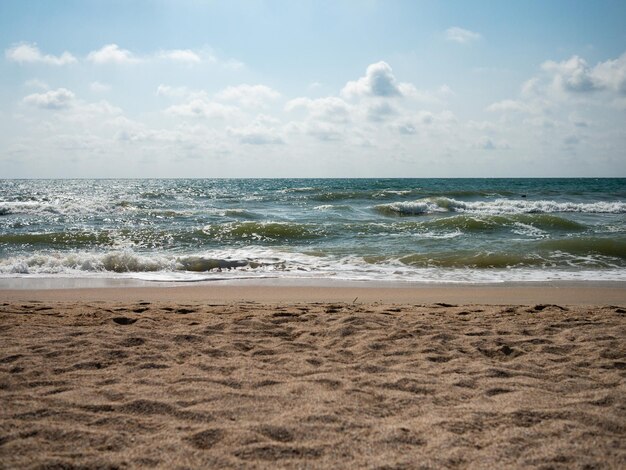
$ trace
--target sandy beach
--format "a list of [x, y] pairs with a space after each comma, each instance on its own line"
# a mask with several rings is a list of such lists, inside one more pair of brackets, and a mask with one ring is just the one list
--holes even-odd
[[323, 468], [626, 468], [626, 294], [622, 286], [572, 287], [437, 287], [417, 289], [228, 286], [171, 288], [0, 290], [0, 468]]

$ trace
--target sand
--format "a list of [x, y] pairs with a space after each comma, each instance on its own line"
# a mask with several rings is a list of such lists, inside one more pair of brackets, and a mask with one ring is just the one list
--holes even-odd
[[[375, 292], [300, 291], [305, 301], [298, 301], [283, 289], [264, 296], [249, 290], [217, 299], [204, 288], [189, 293], [179, 289], [126, 290], [0, 291], [0, 467], [5, 468], [433, 468], [626, 468], [626, 309], [623, 289], [604, 293], [616, 304], [582, 305], [574, 289], [554, 291], [551, 296], [536, 290], [535, 298], [560, 302], [499, 304], [500, 298], [524, 299], [528, 291], [479, 297], [484, 302], [457, 304], [458, 290], [448, 288], [446, 302], [434, 302], [428, 289], [409, 303], [406, 291]], [[350, 301], [328, 300], [349, 295]]]

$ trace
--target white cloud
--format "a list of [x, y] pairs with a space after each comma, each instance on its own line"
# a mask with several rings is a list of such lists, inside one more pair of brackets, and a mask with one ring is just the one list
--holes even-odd
[[49, 88], [48, 84], [45, 82], [41, 80], [37, 79], [31, 79], [26, 81], [24, 84], [27, 87], [34, 88], [38, 88], [44, 90], [48, 90]]
[[479, 33], [458, 27], [449, 27], [445, 32], [445, 36], [446, 40], [462, 44], [465, 44], [480, 39], [481, 35]]
[[238, 110], [234, 107], [210, 101], [204, 97], [191, 98], [188, 102], [181, 104], [172, 106], [165, 110], [167, 114], [183, 117], [194, 118], [225, 119], [238, 115]]
[[156, 94], [157, 96], [172, 97], [182, 97], [186, 96], [190, 93], [187, 87], [174, 87], [167, 85], [161, 84], [157, 87]]
[[96, 81], [95, 81], [90, 84], [90, 88], [93, 92], [98, 93], [103, 93], [109, 91], [111, 88], [111, 86], [107, 84]]
[[435, 117], [432, 112], [423, 111], [419, 113], [418, 114], [417, 118], [420, 123], [428, 125], [428, 124], [432, 124], [435, 119]]
[[72, 104], [75, 98], [74, 93], [64, 88], [58, 88], [60, 89], [50, 91], [43, 93], [37, 93], [26, 96], [23, 100], [24, 103], [38, 107], [38, 108], [55, 110], [69, 108]]
[[603, 87], [617, 92], [621, 94], [626, 94], [626, 53], [621, 55], [621, 56], [614, 60], [608, 60], [597, 65], [593, 70], [593, 75], [597, 82]]
[[202, 62], [201, 57], [195, 52], [189, 49], [178, 49], [172, 50], [160, 51], [157, 55], [158, 58], [191, 64], [197, 64]]
[[227, 132], [234, 137], [238, 139], [239, 143], [251, 145], [275, 145], [284, 144], [284, 140], [275, 129], [265, 127], [256, 123], [250, 126], [241, 128], [228, 128]]
[[32, 64], [39, 63], [58, 66], [74, 63], [78, 60], [73, 55], [66, 51], [59, 56], [50, 55], [46, 54], [42, 54], [36, 44], [29, 44], [25, 43], [14, 46], [4, 52], [7, 59], [21, 64], [30, 63]]
[[496, 147], [492, 140], [490, 138], [486, 137], [481, 137], [476, 144], [476, 147], [479, 148], [487, 150], [494, 150]]
[[528, 106], [524, 103], [520, 101], [507, 99], [492, 104], [487, 107], [487, 110], [493, 112], [525, 112], [529, 111]]
[[409, 122], [405, 122], [400, 124], [396, 125], [396, 128], [399, 133], [405, 135], [413, 135], [417, 133], [417, 129], [415, 125], [413, 123]]
[[146, 144], [155, 143], [159, 144], [166, 143], [171, 143], [184, 144], [190, 142], [189, 136], [185, 136], [179, 131], [174, 131], [166, 129], [159, 129], [157, 130], [148, 128], [141, 123], [120, 116], [115, 122], [115, 127], [119, 129], [114, 135], [116, 141], [128, 143], [139, 143]]
[[122, 109], [116, 106], [112, 105], [106, 100], [100, 100], [102, 101], [87, 103], [79, 101], [75, 107], [74, 114], [75, 120], [88, 119], [95, 119], [99, 120], [105, 117], [116, 116], [122, 114]]
[[399, 114], [397, 110], [387, 102], [384, 101], [375, 103], [367, 108], [367, 119], [371, 121], [378, 122], [383, 121], [393, 116]]
[[[559, 92], [583, 94], [600, 91], [615, 93], [619, 95], [626, 95], [626, 52], [616, 59], [598, 63], [592, 68], [585, 60], [575, 55], [568, 59], [560, 62], [550, 61], [544, 62], [541, 67], [554, 90]], [[528, 82], [532, 83], [524, 87], [530, 91], [541, 92], [542, 80], [536, 77]]]
[[382, 61], [369, 65], [367, 68], [365, 76], [360, 78], [356, 81], [349, 81], [342, 90], [341, 94], [347, 97], [362, 96], [369, 96], [386, 97], [399, 96], [402, 94], [399, 85], [396, 80], [391, 68], [386, 62]]
[[303, 109], [310, 113], [312, 118], [328, 121], [339, 122], [344, 122], [349, 119], [350, 111], [349, 105], [341, 99], [336, 97], [328, 97], [313, 100], [305, 97], [301, 97], [288, 101], [285, 106], [285, 110], [289, 112]]
[[542, 64], [538, 73], [523, 83], [520, 95], [515, 99], [507, 99], [492, 104], [486, 108], [488, 111], [501, 113], [502, 117], [501, 124], [519, 119], [521, 125], [526, 125], [532, 128], [531, 132], [536, 130], [562, 132], [566, 129], [579, 126], [566, 118], [573, 113], [580, 116], [578, 122], [597, 119], [609, 115], [611, 109], [626, 109], [626, 53], [617, 58], [601, 62], [592, 67], [585, 59], [575, 55], [563, 61], [548, 60]]
[[291, 122], [285, 127], [292, 135], [305, 135], [322, 142], [334, 142], [344, 140], [345, 136], [345, 128], [335, 125], [337, 124], [318, 121], [307, 121], [303, 122]]
[[245, 65], [244, 63], [238, 60], [234, 59], [229, 59], [221, 61], [221, 64], [224, 68], [229, 69], [234, 71], [242, 69], [246, 66]]
[[502, 141], [503, 142], [495, 142], [490, 138], [486, 136], [481, 136], [475, 144], [474, 147], [478, 149], [487, 150], [505, 150], [510, 149], [510, 145], [506, 142]]
[[[139, 55], [127, 49], [123, 49], [115, 43], [105, 45], [100, 49], [89, 52], [83, 60], [96, 64], [128, 64], [144, 62], [167, 61], [191, 65], [202, 64], [214, 64], [223, 68], [235, 71], [241, 69], [245, 66], [242, 62], [235, 59], [226, 59], [218, 58], [208, 46], [199, 50], [183, 49], [162, 50], [143, 55]], [[60, 66], [78, 62], [77, 58], [69, 52], [65, 51], [61, 55], [57, 56], [42, 53], [35, 43], [22, 43], [5, 50], [5, 56], [8, 60], [22, 64], [44, 64]]]
[[109, 44], [96, 51], [91, 51], [87, 56], [87, 60], [92, 62], [95, 64], [105, 64], [109, 63], [122, 64], [134, 63], [139, 62], [139, 59], [134, 56], [133, 53], [125, 49], [120, 49], [117, 44]]
[[274, 100], [280, 97], [280, 93], [264, 85], [251, 85], [243, 84], [236, 86], [230, 86], [216, 94], [215, 98], [221, 101], [227, 101], [236, 102], [243, 106], [250, 107], [256, 107], [264, 105], [266, 102]]
[[[386, 148], [399, 148], [412, 142], [423, 141], [452, 130], [457, 118], [449, 111], [434, 113], [420, 108], [420, 104], [426, 102], [440, 106], [444, 98], [453, 94], [452, 90], [445, 85], [432, 92], [419, 91], [413, 84], [399, 82], [394, 75], [391, 67], [385, 62], [378, 62], [367, 67], [365, 75], [357, 80], [349, 81], [337, 96], [314, 99], [303, 97], [292, 99], [285, 104], [284, 111], [294, 114], [294, 119], [284, 127], [296, 138], [300, 136], [309, 137], [327, 143], [342, 141], [355, 145], [367, 145], [381, 149]], [[402, 139], [401, 143], [397, 138], [397, 134], [408, 135], [417, 135], [416, 140]]]
[[574, 56], [567, 60], [562, 62], [547, 61], [542, 64], [542, 69], [553, 76], [553, 83], [559, 89], [569, 92], [588, 92], [601, 88], [593, 77], [592, 72], [585, 60], [577, 56]]

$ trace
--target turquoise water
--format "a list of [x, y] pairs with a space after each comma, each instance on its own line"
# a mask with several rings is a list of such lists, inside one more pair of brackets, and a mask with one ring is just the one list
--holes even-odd
[[626, 179], [279, 179], [177, 180], [0, 180], [0, 277], [66, 276], [75, 277], [129, 277], [142, 279], [187, 281], [260, 277], [447, 282], [480, 282], [562, 280], [626, 280]]

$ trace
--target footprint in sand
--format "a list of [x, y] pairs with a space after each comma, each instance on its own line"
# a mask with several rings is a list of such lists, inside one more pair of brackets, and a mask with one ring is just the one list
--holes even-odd
[[190, 444], [197, 449], [203, 450], [207, 450], [212, 448], [216, 444], [224, 438], [225, 434], [223, 430], [219, 429], [207, 429], [196, 433], [184, 439]]
[[282, 426], [270, 425], [265, 425], [256, 429], [259, 433], [273, 440], [281, 442], [290, 442], [294, 440], [294, 436], [292, 432], [287, 428]]

